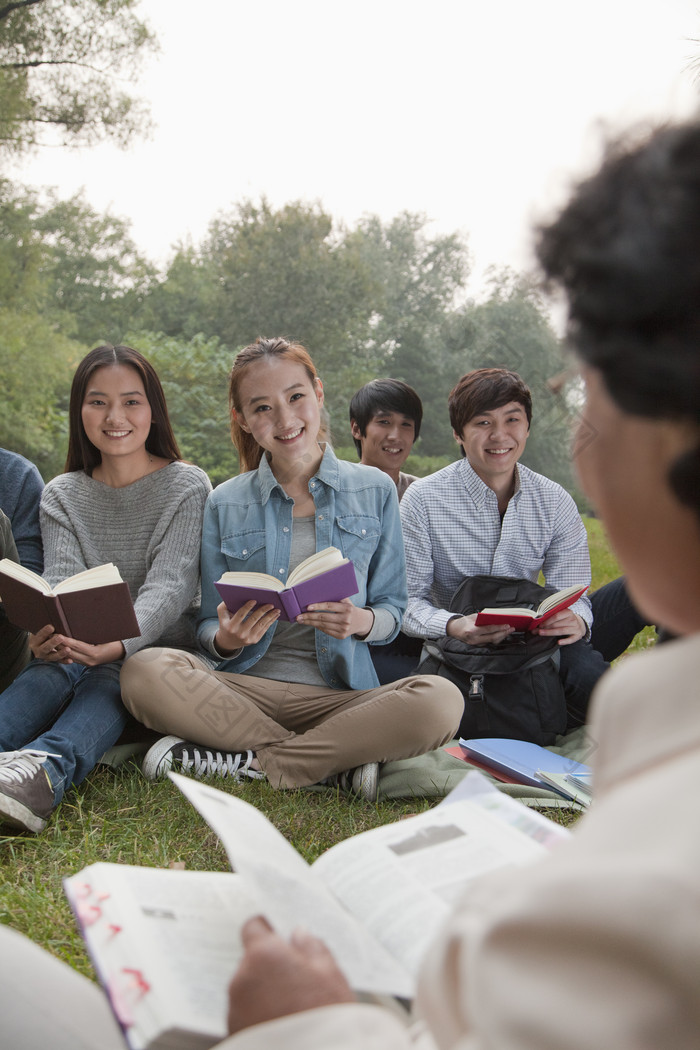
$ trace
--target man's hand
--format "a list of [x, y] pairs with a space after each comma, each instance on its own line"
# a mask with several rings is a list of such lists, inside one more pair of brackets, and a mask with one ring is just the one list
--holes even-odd
[[466, 616], [455, 617], [447, 622], [446, 634], [471, 645], [499, 644], [509, 635], [513, 633], [515, 629], [509, 624], [476, 626], [475, 622], [477, 613]]
[[229, 1033], [234, 1034], [248, 1027], [295, 1013], [323, 1006], [354, 1002], [356, 998], [324, 942], [303, 931], [294, 931], [289, 943], [275, 933], [265, 919], [260, 916], [249, 920], [242, 928], [242, 937], [245, 953], [238, 970], [230, 984], [228, 1022]]
[[587, 633], [587, 626], [583, 618], [569, 609], [565, 609], [548, 618], [539, 628], [535, 628], [533, 632], [543, 636], [557, 636], [559, 646], [572, 644], [585, 637]]

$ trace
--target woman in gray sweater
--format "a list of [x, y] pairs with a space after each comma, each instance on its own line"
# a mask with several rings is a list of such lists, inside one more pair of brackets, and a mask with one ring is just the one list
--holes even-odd
[[49, 625], [29, 637], [34, 660], [0, 696], [0, 821], [39, 833], [69, 786], [80, 783], [121, 733], [128, 716], [120, 700], [119, 673], [124, 657], [153, 644], [196, 648], [194, 625], [199, 603], [199, 553], [203, 508], [211, 486], [204, 471], [182, 461], [169, 419], [164, 394], [154, 367], [133, 348], [107, 345], [92, 350], [78, 366], [71, 387], [67, 470], [45, 486], [40, 511], [45, 560], [44, 577], [51, 586], [77, 572], [113, 561], [129, 586], [141, 634], [137, 637], [94, 646], [59, 634]]

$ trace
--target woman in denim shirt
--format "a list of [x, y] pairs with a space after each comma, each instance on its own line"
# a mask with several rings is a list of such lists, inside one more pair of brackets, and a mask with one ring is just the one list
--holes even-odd
[[[144, 761], [144, 774], [152, 779], [174, 768], [200, 775], [207, 773], [268, 780], [276, 787], [299, 787], [323, 782], [376, 799], [379, 762], [418, 755], [442, 745], [453, 736], [464, 705], [459, 689], [434, 676], [415, 676], [379, 687], [367, 645], [394, 639], [406, 606], [404, 554], [395, 485], [379, 470], [337, 460], [329, 445], [322, 442], [323, 387], [306, 349], [281, 339], [260, 339], [237, 355], [230, 377], [232, 435], [244, 473], [215, 489], [206, 505], [202, 547], [202, 613], [199, 626], [200, 645], [219, 662], [213, 670], [204, 660], [173, 650], [154, 651], [126, 662], [121, 679], [124, 704], [145, 724], [168, 735], [151, 747]], [[283, 581], [301, 560], [332, 544], [354, 563], [359, 591], [352, 599], [314, 604], [293, 623], [278, 623], [278, 610], [251, 601], [232, 614], [220, 600], [213, 583], [226, 571], [248, 570], [269, 573]]]

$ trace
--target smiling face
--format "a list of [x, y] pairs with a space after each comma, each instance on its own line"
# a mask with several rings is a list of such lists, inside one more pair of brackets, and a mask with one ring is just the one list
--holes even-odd
[[515, 467], [524, 450], [529, 432], [529, 426], [524, 405], [514, 401], [503, 406], [475, 415], [464, 426], [461, 433], [454, 432], [455, 439], [463, 446], [464, 453], [472, 468], [487, 486], [500, 493], [513, 481]]
[[352, 437], [360, 441], [362, 450], [361, 460], [363, 464], [377, 467], [391, 476], [396, 480], [401, 469], [411, 451], [415, 437], [415, 421], [400, 413], [391, 411], [377, 411], [367, 424], [364, 436], [357, 422], [353, 420], [351, 424]]
[[250, 434], [264, 450], [270, 453], [272, 466], [280, 466], [287, 470], [297, 464], [305, 470], [314, 469], [323, 457], [318, 442], [320, 426], [320, 410], [323, 403], [323, 388], [319, 378], [313, 383], [303, 365], [291, 359], [282, 357], [268, 357], [248, 366], [239, 388], [241, 411], [235, 414], [240, 427]]
[[97, 368], [88, 380], [81, 410], [81, 418], [87, 437], [99, 451], [103, 461], [111, 457], [146, 456], [145, 445], [149, 435], [152, 421], [152, 413], [141, 378], [136, 370], [126, 365], [110, 365]]

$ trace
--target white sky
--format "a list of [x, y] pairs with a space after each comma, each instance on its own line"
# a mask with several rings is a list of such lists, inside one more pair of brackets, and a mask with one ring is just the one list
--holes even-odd
[[427, 214], [434, 232], [467, 231], [475, 262], [467, 291], [479, 295], [484, 271], [490, 264], [527, 267], [532, 220], [561, 200], [570, 176], [586, 171], [600, 144], [599, 121], [621, 128], [636, 119], [689, 115], [700, 104], [700, 86], [689, 67], [700, 51], [700, 0], [377, 0], [200, 0], [194, 5], [168, 0], [142, 0], [140, 8], [159, 38], [162, 53], [149, 60], [137, 89], [150, 103], [156, 130], [151, 141], [139, 141], [125, 153], [107, 145], [77, 152], [49, 148], [12, 174], [31, 186], [55, 185], [65, 197], [83, 187], [92, 206], [131, 219], [133, 240], [154, 263], [166, 263], [177, 240], [201, 241], [214, 214], [247, 197], [266, 195], [275, 206], [295, 199], [318, 200], [334, 218], [352, 224], [365, 212], [389, 219], [404, 209]]

